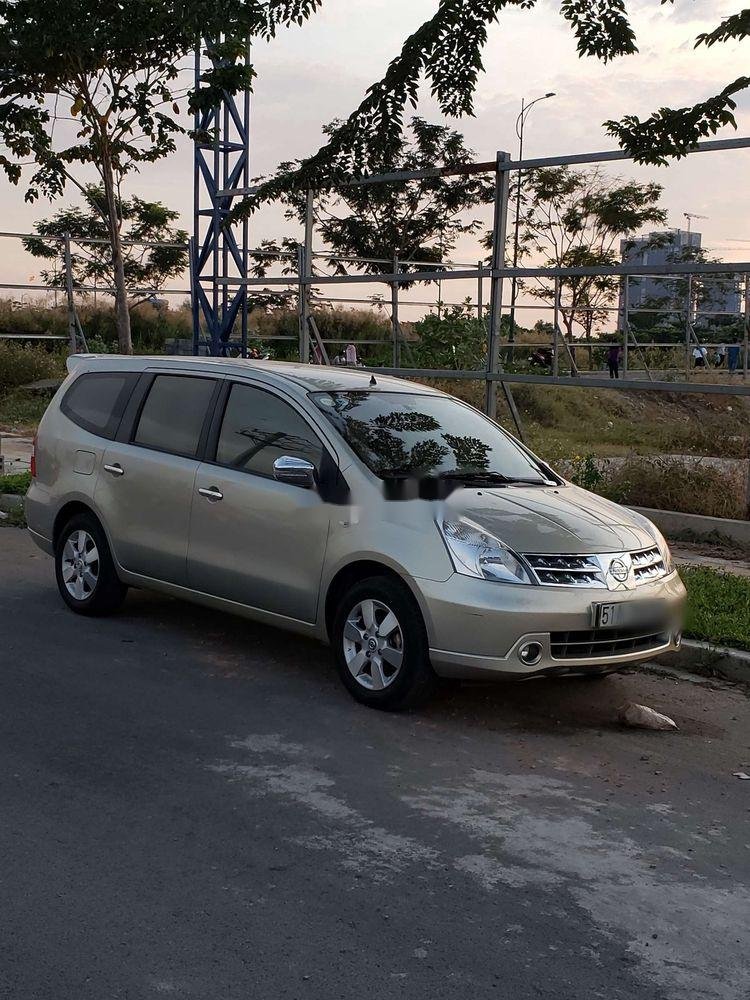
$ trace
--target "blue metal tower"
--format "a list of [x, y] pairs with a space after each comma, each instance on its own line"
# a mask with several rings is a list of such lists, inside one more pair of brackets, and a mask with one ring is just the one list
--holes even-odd
[[[195, 115], [194, 166], [194, 220], [190, 268], [193, 322], [193, 352], [221, 356], [237, 353], [244, 357], [247, 352], [248, 306], [248, 290], [246, 285], [227, 284], [231, 279], [247, 277], [248, 246], [248, 221], [231, 228], [225, 222], [240, 190], [247, 190], [250, 182], [249, 161], [250, 95], [247, 91], [235, 96], [224, 92], [220, 105]], [[221, 59], [214, 54], [211, 40], [205, 40], [195, 55], [195, 88], [200, 89], [203, 69], [221, 65]]]

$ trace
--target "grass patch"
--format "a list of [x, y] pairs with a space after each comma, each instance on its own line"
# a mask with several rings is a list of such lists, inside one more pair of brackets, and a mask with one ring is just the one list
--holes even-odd
[[4, 394], [0, 394], [0, 429], [11, 429], [15, 431], [32, 432], [36, 429], [49, 403], [51, 394], [28, 391], [17, 389]]
[[30, 487], [31, 481], [31, 477], [30, 472], [23, 472], [14, 474], [0, 475], [0, 494], [25, 495]]
[[685, 635], [695, 639], [750, 651], [750, 579], [720, 572], [704, 567], [680, 568], [680, 574], [688, 593], [687, 614]]

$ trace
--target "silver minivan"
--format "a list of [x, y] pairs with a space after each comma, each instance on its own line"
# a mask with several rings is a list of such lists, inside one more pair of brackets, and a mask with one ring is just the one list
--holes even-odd
[[663, 537], [648, 519], [570, 484], [496, 424], [465, 403], [432, 388], [359, 370], [225, 359], [72, 356], [69, 374], [39, 424], [26, 510], [29, 529], [38, 546], [54, 557], [59, 592], [71, 610], [88, 615], [110, 614], [122, 604], [129, 586], [154, 589], [312, 636], [332, 644], [341, 679], [355, 698], [371, 706], [392, 709], [413, 705], [429, 694], [436, 677], [487, 678], [558, 674], [598, 676], [679, 647], [684, 590]]

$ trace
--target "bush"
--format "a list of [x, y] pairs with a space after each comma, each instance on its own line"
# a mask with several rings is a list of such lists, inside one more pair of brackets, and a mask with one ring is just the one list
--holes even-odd
[[0, 341], [0, 397], [15, 388], [40, 380], [63, 377], [65, 373], [65, 355], [60, 351], [51, 352], [44, 347], [31, 347], [12, 342]]
[[422, 320], [414, 324], [414, 332], [419, 339], [414, 349], [416, 367], [462, 370], [479, 370], [486, 366], [486, 354], [487, 332], [484, 322], [475, 317], [473, 311], [466, 305], [452, 305], [442, 317], [432, 312]]
[[597, 492], [619, 503], [717, 517], [742, 519], [746, 517], [745, 484], [738, 475], [698, 460], [690, 463], [667, 459], [638, 459], [632, 458], [621, 464], [605, 463], [601, 481], [596, 488]]
[[22, 472], [24, 473], [11, 474], [0, 476], [0, 494], [25, 495], [28, 490], [31, 483], [31, 476], [29, 472]]

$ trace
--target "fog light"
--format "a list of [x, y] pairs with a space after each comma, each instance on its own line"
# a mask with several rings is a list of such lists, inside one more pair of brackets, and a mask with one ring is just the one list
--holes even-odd
[[538, 642], [529, 642], [520, 647], [518, 654], [520, 660], [527, 666], [532, 666], [536, 664], [540, 661], [542, 654], [542, 648]]

